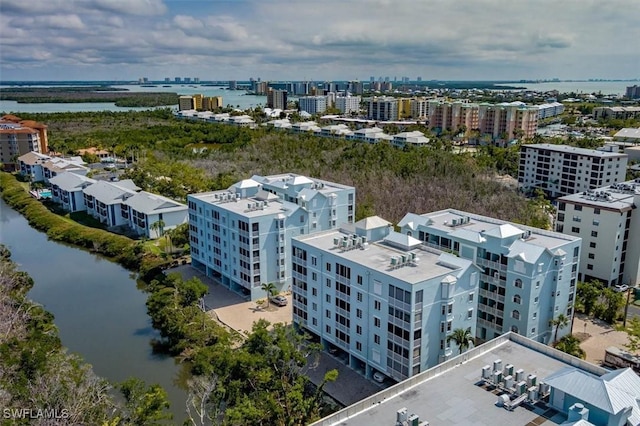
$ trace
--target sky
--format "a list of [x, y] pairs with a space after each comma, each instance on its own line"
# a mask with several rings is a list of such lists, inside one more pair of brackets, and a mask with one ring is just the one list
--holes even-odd
[[370, 76], [395, 78], [457, 80], [582, 79], [640, 79], [640, 0], [318, 0], [0, 0], [0, 79], [4, 81], [27, 80], [109, 80], [124, 81], [147, 77], [151, 80], [179, 77], [197, 77], [203, 80], [247, 80], [252, 77], [264, 80], [368, 80]]

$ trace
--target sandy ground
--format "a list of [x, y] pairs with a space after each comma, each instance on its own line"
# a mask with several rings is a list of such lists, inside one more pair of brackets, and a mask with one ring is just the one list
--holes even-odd
[[615, 346], [624, 350], [624, 344], [628, 343], [627, 333], [615, 330], [612, 326], [600, 320], [588, 318], [586, 321], [584, 315], [577, 315], [574, 319], [572, 334], [581, 339], [586, 332], [587, 337], [580, 345], [582, 349], [586, 351], [586, 360], [599, 365], [603, 360], [606, 348], [610, 346]]

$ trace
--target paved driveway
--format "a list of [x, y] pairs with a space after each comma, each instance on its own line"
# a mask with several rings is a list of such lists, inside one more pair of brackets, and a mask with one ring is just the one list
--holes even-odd
[[213, 311], [218, 320], [229, 327], [243, 334], [251, 329], [254, 322], [263, 318], [271, 323], [292, 323], [291, 295], [285, 295], [288, 300], [287, 306], [279, 307], [272, 304], [268, 306], [260, 306], [254, 301], [250, 301], [233, 292], [189, 265], [182, 265], [165, 271], [169, 273], [177, 272], [186, 280], [196, 277], [208, 286], [209, 292], [204, 296], [206, 311]]

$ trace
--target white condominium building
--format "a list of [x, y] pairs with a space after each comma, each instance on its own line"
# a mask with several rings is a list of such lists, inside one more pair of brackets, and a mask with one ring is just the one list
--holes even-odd
[[530, 144], [521, 146], [518, 180], [519, 186], [522, 190], [542, 189], [549, 197], [554, 198], [594, 189], [610, 184], [620, 182], [625, 179], [627, 163], [627, 154], [579, 148], [565, 145], [541, 144]]
[[322, 113], [326, 111], [328, 106], [327, 97], [325, 96], [307, 96], [299, 98], [299, 110], [304, 111], [310, 114], [317, 114]]
[[556, 226], [557, 231], [570, 235], [581, 237], [583, 241], [579, 279], [587, 282], [596, 279], [607, 285], [625, 284], [632, 286], [640, 285], [640, 214], [636, 211], [640, 203], [640, 178], [629, 182], [611, 184], [604, 187], [559, 198]]
[[415, 238], [395, 232], [389, 222], [375, 216], [361, 220], [354, 225], [315, 234], [296, 237], [292, 241], [292, 263], [293, 317], [294, 323], [319, 339], [325, 349], [338, 353], [347, 358], [349, 366], [369, 378], [380, 373], [399, 381], [419, 373], [459, 353], [455, 343], [446, 340], [456, 329], [470, 329], [475, 334], [479, 270], [471, 261], [424, 246]]
[[[479, 285], [477, 337], [483, 340], [492, 339], [508, 331], [512, 331], [548, 345], [553, 340], [555, 328], [549, 323], [561, 313], [572, 319], [579, 262], [581, 238], [519, 225], [451, 209], [420, 215], [409, 213], [398, 224], [402, 233], [416, 238], [428, 246], [453, 252], [481, 268]], [[567, 329], [559, 331], [558, 338], [571, 331]]]
[[291, 237], [337, 228], [342, 223], [353, 223], [355, 211], [355, 189], [349, 186], [289, 173], [269, 176], [254, 176], [234, 184], [226, 190], [188, 195], [190, 235], [192, 266], [209, 276], [220, 280], [223, 285], [254, 300], [266, 296], [261, 284], [272, 283], [281, 291], [288, 289], [291, 278]]
[[399, 119], [398, 103], [398, 99], [391, 97], [373, 97], [369, 99], [368, 110], [368, 118], [373, 120], [382, 121], [394, 121]]
[[336, 108], [343, 114], [347, 115], [353, 113], [359, 113], [360, 109], [361, 97], [359, 96], [352, 96], [346, 95], [348, 96], [340, 96], [336, 97], [335, 104]]

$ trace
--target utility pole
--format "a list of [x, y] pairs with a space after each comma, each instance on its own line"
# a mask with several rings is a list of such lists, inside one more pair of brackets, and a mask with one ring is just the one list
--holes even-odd
[[627, 289], [627, 296], [624, 313], [623, 323], [623, 327], [626, 327], [626, 323], [627, 319], [628, 309], [630, 301], [630, 296], [632, 288], [628, 288], [630, 289]]

